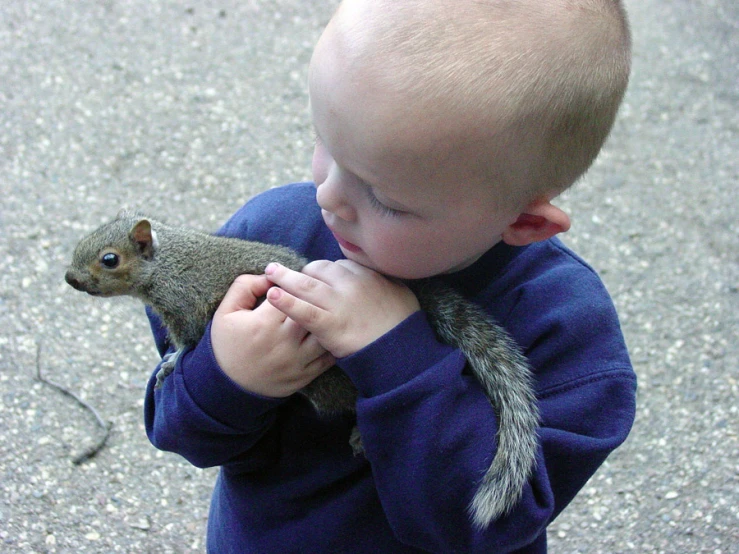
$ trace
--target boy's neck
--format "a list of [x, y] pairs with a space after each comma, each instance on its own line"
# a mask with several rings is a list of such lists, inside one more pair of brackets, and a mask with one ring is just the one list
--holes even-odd
[[501, 241], [486, 252], [475, 262], [469, 266], [456, 272], [441, 275], [437, 277], [458, 291], [467, 298], [473, 298], [478, 294], [498, 276], [509, 263], [527, 248], [511, 246]]

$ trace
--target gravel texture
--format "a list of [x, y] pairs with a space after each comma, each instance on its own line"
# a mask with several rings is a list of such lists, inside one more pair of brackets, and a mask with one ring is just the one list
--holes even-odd
[[[325, 0], [160, 1], [128, 0], [6, 0], [0, 4], [0, 391], [0, 552], [188, 553], [204, 551], [204, 527], [215, 470], [198, 470], [176, 456], [156, 451], [146, 439], [142, 420], [143, 388], [157, 357], [140, 304], [122, 299], [92, 299], [73, 290], [62, 281], [75, 241], [125, 206], [141, 208], [174, 223], [188, 223], [205, 230], [215, 229], [251, 195], [270, 186], [309, 178], [311, 135], [305, 84], [310, 51], [336, 3]], [[737, 220], [739, 9], [735, 0], [629, 0], [636, 50], [632, 83], [611, 140], [591, 172], [562, 202], [573, 214], [573, 229], [566, 238], [602, 275], [618, 306], [640, 381], [637, 421], [628, 442], [609, 459], [567, 511], [549, 527], [553, 553], [739, 553], [738, 331], [739, 279]], [[91, 414], [74, 401], [35, 379], [38, 365], [46, 376], [75, 392], [113, 424], [108, 444], [94, 459], [76, 466], [70, 460], [102, 435]]]

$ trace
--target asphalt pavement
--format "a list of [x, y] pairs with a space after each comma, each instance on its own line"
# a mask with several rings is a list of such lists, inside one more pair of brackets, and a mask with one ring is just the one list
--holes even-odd
[[[127, 205], [172, 221], [212, 231], [253, 194], [272, 186], [310, 178], [311, 134], [305, 78], [311, 49], [337, 2], [324, 0], [206, 0], [201, 2], [126, 0], [6, 0], [0, 4], [0, 465], [0, 552], [203, 553], [204, 529], [215, 470], [196, 469], [177, 456], [156, 451], [145, 437], [142, 414], [144, 386], [158, 359], [140, 305], [133, 300], [88, 298], [64, 284], [63, 273], [78, 239]], [[552, 553], [739, 553], [739, 240], [737, 227], [739, 126], [739, 4], [734, 0], [628, 0], [634, 38], [634, 75], [611, 139], [589, 174], [561, 201], [573, 217], [573, 228], [564, 239], [599, 271], [615, 300], [639, 378], [638, 411], [633, 433], [549, 529]], [[70, 461], [103, 435], [92, 415], [73, 399], [37, 379], [37, 371], [78, 395], [112, 425], [109, 441], [96, 457], [77, 466]]]

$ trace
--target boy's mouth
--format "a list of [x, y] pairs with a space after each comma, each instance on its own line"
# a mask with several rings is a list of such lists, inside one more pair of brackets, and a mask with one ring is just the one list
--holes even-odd
[[346, 250], [353, 253], [357, 253], [363, 251], [360, 247], [346, 240], [337, 233], [332, 227], [328, 226], [329, 229], [340, 246]]

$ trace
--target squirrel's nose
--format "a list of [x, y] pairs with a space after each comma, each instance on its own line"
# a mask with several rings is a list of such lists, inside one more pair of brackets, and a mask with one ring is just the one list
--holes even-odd
[[68, 284], [77, 290], [83, 290], [82, 285], [73, 275], [69, 270], [65, 275], [65, 279]]

